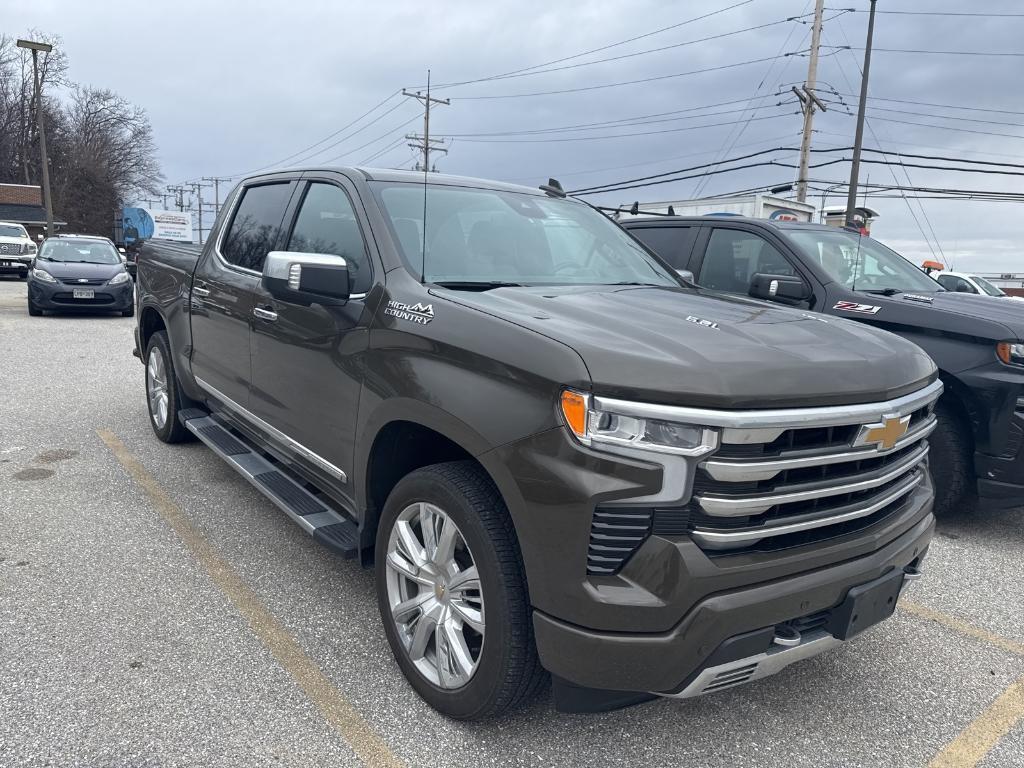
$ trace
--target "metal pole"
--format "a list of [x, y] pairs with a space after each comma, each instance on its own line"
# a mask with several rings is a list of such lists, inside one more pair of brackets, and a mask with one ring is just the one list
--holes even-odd
[[803, 102], [804, 120], [797, 189], [797, 201], [806, 203], [807, 191], [807, 181], [811, 141], [813, 129], [813, 117], [815, 109], [815, 102], [811, 97], [816, 87], [816, 75], [818, 63], [824, 0], [817, 0], [813, 25], [807, 78], [805, 84], [804, 90], [807, 97]]
[[41, 96], [41, 91], [37, 63], [38, 50], [32, 49], [34, 83], [35, 88], [37, 119], [39, 134], [42, 169], [42, 187], [47, 220], [46, 237], [54, 236], [54, 225], [47, 154], [45, 124]]
[[430, 167], [429, 159], [430, 153], [430, 138], [429, 123], [431, 103], [430, 91], [431, 77], [430, 69], [428, 69], [424, 118], [424, 161], [425, 171], [429, 171]]
[[863, 137], [868, 86], [876, 4], [876, 0], [870, 0], [870, 7], [860, 97], [849, 187], [846, 212], [846, 225], [855, 226], [854, 215], [856, 205], [857, 189]]

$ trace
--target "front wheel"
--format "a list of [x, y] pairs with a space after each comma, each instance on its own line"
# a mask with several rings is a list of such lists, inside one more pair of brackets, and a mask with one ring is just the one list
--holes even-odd
[[147, 348], [145, 381], [149, 418], [154, 432], [161, 441], [168, 443], [183, 442], [191, 438], [191, 434], [178, 418], [178, 414], [181, 409], [181, 396], [179, 384], [173, 368], [172, 358], [166, 332], [158, 331], [152, 335]]
[[942, 398], [936, 407], [938, 423], [929, 439], [930, 449], [930, 468], [935, 487], [935, 497], [934, 512], [939, 518], [973, 511], [977, 503], [973, 457], [973, 441], [971, 425], [957, 402]]
[[29, 299], [28, 306], [28, 312], [30, 316], [37, 317], [43, 315], [43, 311], [38, 307]]
[[532, 630], [532, 620], [519, 546], [506, 506], [487, 474], [476, 463], [465, 461], [427, 466], [403, 478], [391, 493], [384, 508], [378, 530], [375, 567], [379, 607], [387, 638], [398, 664], [415, 690], [435, 709], [456, 719], [480, 719], [496, 716], [530, 699], [547, 677], [538, 661]]

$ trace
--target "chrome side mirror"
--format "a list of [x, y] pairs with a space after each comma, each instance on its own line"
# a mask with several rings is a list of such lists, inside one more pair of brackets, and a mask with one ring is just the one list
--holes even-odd
[[263, 268], [262, 284], [272, 295], [285, 300], [308, 302], [317, 297], [347, 301], [351, 292], [350, 277], [346, 260], [338, 255], [296, 252], [272, 251], [267, 255]]

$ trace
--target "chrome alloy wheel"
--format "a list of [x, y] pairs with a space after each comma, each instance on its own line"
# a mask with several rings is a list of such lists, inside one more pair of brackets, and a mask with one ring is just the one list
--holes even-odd
[[168, 391], [166, 367], [159, 347], [155, 346], [150, 351], [146, 374], [150, 415], [158, 429], [163, 429], [167, 422], [168, 414]]
[[485, 625], [483, 596], [475, 560], [458, 526], [444, 511], [431, 503], [417, 502], [406, 507], [398, 516], [389, 536], [386, 565], [388, 602], [398, 635], [409, 658], [424, 677], [433, 684], [445, 689], [457, 689], [467, 684], [478, 667], [483, 649]]

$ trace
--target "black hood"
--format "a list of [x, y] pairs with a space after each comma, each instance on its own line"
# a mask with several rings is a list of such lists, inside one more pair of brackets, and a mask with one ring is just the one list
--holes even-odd
[[434, 290], [437, 295], [519, 324], [566, 344], [578, 352], [590, 372], [595, 392], [608, 396], [654, 402], [705, 407], [734, 408], [843, 404], [891, 399], [921, 387], [936, 377], [936, 369], [930, 358], [915, 345], [896, 336], [851, 321], [788, 309], [765, 303], [680, 288], [589, 286], [571, 287], [505, 288], [478, 293]]
[[59, 280], [64, 280], [81, 278], [92, 279], [111, 279], [119, 272], [126, 271], [123, 263], [107, 264], [55, 261], [37, 259], [35, 266], [47, 272]]
[[1024, 340], [1024, 303], [1005, 298], [946, 291], [926, 294], [897, 294], [890, 297], [858, 291], [851, 295], [858, 302], [881, 307], [875, 315], [857, 316], [877, 324], [936, 330], [993, 341]]

